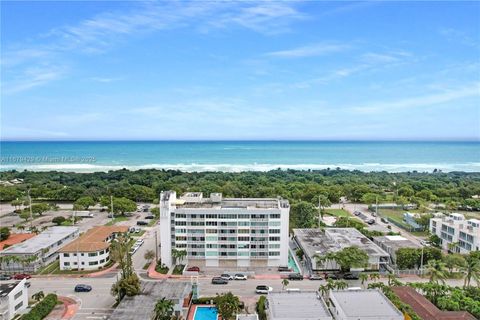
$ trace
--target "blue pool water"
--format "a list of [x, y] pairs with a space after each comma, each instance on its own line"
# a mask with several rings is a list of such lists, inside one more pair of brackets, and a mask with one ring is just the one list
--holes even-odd
[[197, 307], [195, 312], [194, 319], [195, 320], [217, 320], [218, 316], [218, 312], [216, 307]]
[[295, 261], [290, 252], [289, 251], [288, 267], [292, 269], [296, 273], [300, 273], [300, 271]]

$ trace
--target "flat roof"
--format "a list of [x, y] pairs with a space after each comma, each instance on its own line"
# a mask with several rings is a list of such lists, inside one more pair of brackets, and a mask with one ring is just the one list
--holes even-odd
[[333, 319], [324, 302], [317, 292], [313, 291], [307, 292], [275, 292], [269, 293], [267, 297], [269, 312], [272, 316], [272, 320], [280, 319], [293, 320], [329, 320]]
[[2, 298], [6, 296], [12, 291], [14, 290], [16, 286], [20, 284], [22, 282], [13, 282], [15, 283], [10, 283], [0, 284], [0, 298]]
[[412, 241], [401, 236], [379, 236], [377, 237], [373, 237], [374, 242], [383, 244], [386, 246], [391, 248], [396, 251], [397, 250], [401, 248], [421, 248], [421, 245], [418, 244], [413, 242]]
[[49, 228], [41, 233], [25, 241], [12, 246], [2, 251], [1, 254], [34, 254], [43, 249], [48, 247], [65, 238], [79, 231], [79, 227], [67, 226], [55, 226]]
[[375, 289], [367, 289], [365, 290], [334, 290], [330, 291], [330, 296], [337, 309], [342, 309], [346, 316], [361, 319], [367, 319], [370, 317], [384, 320], [395, 319], [403, 319], [403, 315], [391, 302], [383, 293]]
[[35, 234], [31, 233], [19, 233], [15, 234], [10, 234], [8, 238], [7, 239], [0, 242], [0, 252], [7, 244], [7, 246], [11, 246], [22, 242], [31, 238], [35, 236]]
[[289, 206], [288, 200], [273, 198], [224, 198], [219, 202], [212, 202], [210, 198], [204, 198], [199, 202], [185, 202], [182, 204], [177, 204], [177, 208], [194, 209], [200, 209], [204, 208], [209, 209], [271, 209], [288, 208]]
[[108, 248], [111, 244], [105, 240], [109, 237], [114, 233], [121, 233], [129, 231], [127, 226], [98, 226], [89, 230], [85, 233], [75, 240], [71, 242], [59, 250], [59, 252], [92, 252], [102, 250]]
[[237, 320], [257, 320], [259, 319], [257, 314], [237, 314], [236, 319]]
[[169, 300], [182, 300], [191, 292], [191, 286], [190, 282], [181, 282], [165, 280], [148, 282], [143, 281], [141, 284], [142, 289], [140, 294], [132, 297], [125, 296], [120, 303], [115, 309], [110, 319], [121, 320], [141, 320], [150, 319], [157, 301], [162, 298]]
[[347, 247], [356, 246], [362, 249], [370, 256], [389, 256], [389, 254], [379, 247], [376, 244], [354, 228], [326, 228], [322, 230], [318, 228], [313, 228], [309, 229], [293, 229], [293, 232], [306, 254], [310, 257], [312, 257], [316, 254], [323, 254], [327, 252], [335, 252]]

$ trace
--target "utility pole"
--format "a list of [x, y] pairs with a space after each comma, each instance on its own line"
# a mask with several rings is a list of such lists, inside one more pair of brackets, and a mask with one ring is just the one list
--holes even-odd
[[318, 203], [319, 211], [319, 218], [318, 216], [319, 221], [318, 225], [320, 229], [322, 217], [321, 212], [321, 196], [319, 195]]
[[111, 206], [111, 213], [112, 225], [114, 220], [113, 205], [113, 197], [111, 194], [110, 198]]
[[375, 222], [377, 222], [378, 212], [378, 195], [376, 195], [376, 200], [375, 215]]
[[155, 252], [156, 262], [158, 262], [158, 241], [157, 230], [155, 230]]
[[422, 244], [421, 255], [421, 261], [420, 272], [422, 276], [423, 274], [423, 268], [424, 252], [424, 247]]
[[32, 231], [33, 225], [33, 220], [32, 203], [30, 193], [30, 189], [28, 189], [29, 206], [30, 216], [30, 231]]

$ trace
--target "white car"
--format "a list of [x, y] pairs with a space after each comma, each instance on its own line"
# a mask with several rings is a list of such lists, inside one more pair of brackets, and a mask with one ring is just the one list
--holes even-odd
[[223, 274], [220, 276], [222, 279], [229, 280], [233, 280], [234, 278], [234, 277], [228, 274]]
[[257, 286], [255, 291], [256, 291], [257, 294], [267, 294], [273, 290], [273, 288], [265, 285], [260, 285], [258, 286]]
[[143, 239], [142, 239], [140, 239], [136, 241], [135, 246], [141, 247], [139, 246], [143, 245], [144, 241]]
[[247, 276], [243, 274], [235, 274], [234, 279], [235, 280], [247, 280]]

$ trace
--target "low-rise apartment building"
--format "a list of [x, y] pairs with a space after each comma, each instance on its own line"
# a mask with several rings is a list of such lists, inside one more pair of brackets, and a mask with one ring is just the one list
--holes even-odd
[[355, 246], [365, 251], [369, 257], [367, 270], [384, 270], [390, 262], [389, 254], [379, 247], [355, 228], [327, 228], [323, 229], [315, 228], [309, 229], [293, 229], [294, 236], [294, 240], [304, 253], [305, 265], [310, 271], [333, 270], [339, 270], [340, 266], [334, 261], [329, 260], [319, 264], [316, 257], [321, 257], [330, 252], [334, 252], [339, 251], [345, 248]]
[[290, 207], [288, 201], [278, 198], [223, 198], [221, 193], [212, 193], [209, 198], [203, 198], [203, 194], [199, 192], [188, 192], [178, 199], [173, 191], [161, 192], [160, 199], [160, 217], [161, 261], [168, 266], [172, 266], [172, 249], [187, 251], [187, 264], [202, 267], [221, 267], [225, 268], [283, 266], [288, 265], [289, 217]]
[[436, 234], [441, 240], [442, 249], [451, 250], [457, 253], [466, 254], [472, 251], [476, 251], [480, 250], [480, 219], [466, 219], [463, 214], [456, 213], [452, 213], [447, 216], [430, 219], [429, 229], [432, 234]]
[[55, 226], [49, 228], [36, 236], [11, 246], [5, 249], [0, 252], [1, 261], [0, 266], [2, 270], [7, 273], [30, 273], [35, 272], [42, 267], [56, 260], [58, 256], [58, 250], [78, 237], [79, 233], [79, 228], [70, 226]]
[[110, 260], [109, 255], [110, 242], [115, 238], [116, 234], [128, 232], [128, 226], [99, 226], [91, 229], [77, 239], [71, 242], [59, 250], [60, 264], [60, 270], [97, 270], [107, 265]]
[[373, 242], [389, 254], [391, 258], [393, 264], [396, 265], [396, 254], [399, 249], [404, 248], [410, 248], [417, 249], [421, 248], [421, 245], [415, 243], [400, 235], [395, 235], [391, 236], [387, 235], [388, 236], [381, 236], [373, 237]]
[[26, 279], [23, 279], [22, 281], [11, 283], [0, 284], [0, 320], [9, 320], [14, 318], [16, 314], [24, 310], [28, 307], [28, 289], [26, 285]]

